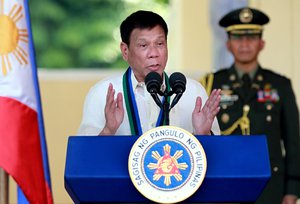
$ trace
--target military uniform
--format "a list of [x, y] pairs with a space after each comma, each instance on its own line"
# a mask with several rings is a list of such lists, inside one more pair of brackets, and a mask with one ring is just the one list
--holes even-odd
[[[220, 111], [217, 115], [222, 134], [229, 135], [257, 135], [266, 134], [268, 142], [272, 174], [272, 178], [261, 197], [257, 203], [269, 204], [279, 204], [284, 194], [294, 194], [299, 196], [300, 186], [300, 164], [299, 157], [300, 153], [299, 136], [299, 114], [294, 94], [292, 89], [290, 80], [271, 71], [260, 67], [258, 68], [251, 84], [251, 88], [248, 93], [244, 93], [242, 89], [242, 83], [233, 65], [231, 68], [221, 70], [213, 74], [208, 75], [202, 82], [209, 94], [212, 89], [222, 88], [221, 94]], [[281, 145], [281, 141], [283, 141], [286, 156], [284, 159]]]
[[[222, 135], [266, 135], [269, 147], [270, 162], [272, 173], [271, 180], [256, 203], [263, 204], [281, 204], [283, 196], [287, 194], [300, 195], [300, 153], [299, 114], [294, 93], [289, 79], [285, 77], [263, 68], [259, 64], [253, 74], [248, 91], [244, 90], [245, 82], [241, 78], [241, 74], [233, 64], [231, 67], [206, 76], [201, 81], [209, 94], [214, 89], [222, 89], [221, 95], [220, 110], [217, 116]], [[261, 34], [262, 30], [261, 25], [269, 21], [268, 17], [259, 11], [249, 8], [232, 11], [220, 20], [220, 25], [226, 27], [227, 33], [237, 35], [244, 35]]]

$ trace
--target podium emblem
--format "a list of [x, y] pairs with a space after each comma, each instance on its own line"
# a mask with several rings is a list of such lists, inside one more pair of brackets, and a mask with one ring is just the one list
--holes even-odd
[[141, 194], [150, 200], [160, 203], [173, 203], [180, 202], [188, 198], [197, 191], [197, 190], [201, 185], [205, 176], [207, 165], [206, 156], [202, 146], [195, 136], [183, 129], [171, 126], [160, 126], [149, 131], [140, 136], [134, 144], [131, 150], [128, 161], [128, 166], [130, 178], [134, 185]]

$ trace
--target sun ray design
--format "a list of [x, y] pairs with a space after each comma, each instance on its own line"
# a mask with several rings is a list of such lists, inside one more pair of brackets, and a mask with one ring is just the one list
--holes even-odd
[[146, 166], [151, 170], [154, 169], [156, 170], [153, 176], [153, 181], [158, 181], [163, 175], [164, 177], [164, 184], [168, 187], [171, 183], [171, 177], [174, 176], [174, 177], [177, 181], [181, 181], [182, 180], [182, 176], [179, 170], [179, 169], [184, 170], [189, 166], [185, 163], [178, 163], [178, 159], [183, 156], [183, 151], [181, 150], [177, 150], [173, 156], [170, 155], [171, 145], [167, 144], [163, 147], [164, 153], [163, 157], [162, 155], [161, 157], [158, 151], [152, 151], [152, 157], [156, 159], [158, 163], [150, 163]]
[[9, 60], [8, 55], [7, 55], [3, 57], [7, 58], [6, 59], [8, 66], [9, 70], [11, 70], [11, 64]]
[[[24, 12], [23, 6], [19, 5], [20, 4], [15, 3], [7, 14], [5, 14], [4, 5], [5, 7], [5, 0], [0, 0], [0, 39], [1, 37], [0, 46], [0, 72], [4, 77], [9, 72], [16, 63], [18, 63], [21, 65], [27, 65], [29, 62], [29, 58], [27, 50], [28, 44], [28, 32], [26, 28], [19, 28], [19, 24], [23, 25], [24, 27], [24, 23], [20, 23], [18, 24], [19, 21], [24, 18], [23, 10]], [[12, 59], [13, 55], [16, 60]]]
[[19, 48], [20, 47], [16, 47], [15, 51], [12, 53], [16, 56], [18, 56], [19, 60], [21, 57], [21, 61], [19, 61], [21, 65], [22, 64], [27, 64], [28, 63], [26, 58], [27, 57], [23, 55], [25, 54], [22, 54]]
[[13, 16], [12, 18], [14, 22], [18, 22], [23, 16], [22, 12], [21, 14], [22, 8], [20, 5], [17, 11]]
[[161, 157], [158, 151], [153, 151], [152, 153], [152, 157], [156, 159], [157, 160]]
[[19, 40], [24, 42], [28, 43], [28, 34], [26, 29], [18, 29], [19, 33], [18, 31], [19, 35]]
[[12, 17], [14, 12], [15, 12], [16, 7], [17, 9], [17, 4], [14, 4], [13, 8], [11, 10], [8, 15], [8, 16]]
[[1, 56], [2, 66], [2, 71], [3, 75], [6, 75], [7, 73], [6, 68], [7, 70], [5, 63], [5, 57], [7, 56]]

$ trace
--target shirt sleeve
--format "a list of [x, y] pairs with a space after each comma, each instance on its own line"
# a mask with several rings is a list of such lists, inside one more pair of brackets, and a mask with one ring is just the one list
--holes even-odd
[[285, 154], [286, 173], [285, 177], [286, 181], [286, 194], [292, 194], [300, 196], [300, 144], [299, 121], [299, 111], [296, 102], [295, 96], [293, 92], [290, 80], [288, 80], [285, 90], [283, 91], [284, 95], [280, 98], [283, 100], [282, 119], [283, 139], [286, 155]]
[[105, 115], [104, 110], [105, 106], [106, 94], [108, 86], [106, 83], [99, 83], [90, 89], [90, 90], [85, 99], [83, 110], [83, 114], [81, 123], [77, 133], [77, 135], [98, 135], [103, 128], [105, 124]]

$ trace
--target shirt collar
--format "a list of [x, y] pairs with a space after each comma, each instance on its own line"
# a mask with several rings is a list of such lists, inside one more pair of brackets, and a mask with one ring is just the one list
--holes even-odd
[[[239, 79], [243, 78], [241, 77], [246, 73], [242, 71], [235, 66], [234, 67], [234, 68], [236, 71]], [[258, 65], [255, 69], [248, 73], [250, 78], [251, 78], [252, 81], [253, 79], [254, 78], [256, 73], [258, 69]]]
[[[146, 88], [145, 82], [138, 82], [133, 72], [132, 73], [131, 75], [132, 87], [135, 89], [139, 87], [143, 87], [145, 90]], [[163, 84], [161, 86], [161, 91], [164, 92], [166, 88], [165, 81], [165, 77], [163, 77]]]
[[145, 87], [145, 83], [143, 82], [138, 82], [133, 72], [132, 72], [131, 76], [132, 86], [135, 90], [137, 87]]

